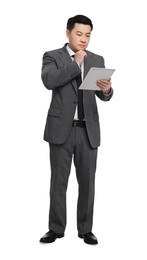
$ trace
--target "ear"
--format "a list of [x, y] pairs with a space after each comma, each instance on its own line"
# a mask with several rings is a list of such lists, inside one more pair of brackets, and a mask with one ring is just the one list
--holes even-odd
[[67, 28], [66, 33], [66, 35], [69, 40], [69, 38], [70, 32]]

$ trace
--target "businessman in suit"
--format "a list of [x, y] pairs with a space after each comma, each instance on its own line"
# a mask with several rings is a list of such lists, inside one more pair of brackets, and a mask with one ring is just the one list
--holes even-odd
[[53, 242], [58, 238], [64, 237], [64, 233], [66, 225], [66, 191], [71, 167], [72, 157], [73, 157], [79, 189], [78, 195], [77, 212], [77, 221], [78, 237], [83, 239], [84, 242], [90, 244], [99, 244], [96, 236], [92, 233], [93, 215], [96, 165], [98, 145], [100, 147], [100, 131], [98, 110], [96, 100], [96, 96], [103, 101], [109, 101], [113, 94], [113, 90], [111, 86], [111, 80], [97, 80], [96, 85], [101, 89], [95, 91], [87, 90], [83, 91], [78, 89], [83, 79], [86, 75], [91, 67], [97, 67], [104, 68], [104, 58], [87, 50], [93, 27], [92, 21], [87, 17], [83, 15], [77, 15], [68, 19], [66, 34], [68, 41], [62, 48], [54, 50], [44, 53], [43, 57], [42, 74], [42, 80], [46, 88], [52, 91], [52, 99], [48, 112], [44, 134], [44, 140], [49, 143], [50, 151], [51, 176], [50, 191], [49, 231], [39, 241], [43, 243], [49, 243]]

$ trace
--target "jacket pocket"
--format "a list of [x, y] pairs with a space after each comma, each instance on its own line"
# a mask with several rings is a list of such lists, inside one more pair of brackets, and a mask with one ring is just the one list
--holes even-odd
[[48, 115], [56, 117], [59, 117], [61, 113], [62, 110], [59, 108], [50, 108], [48, 112]]

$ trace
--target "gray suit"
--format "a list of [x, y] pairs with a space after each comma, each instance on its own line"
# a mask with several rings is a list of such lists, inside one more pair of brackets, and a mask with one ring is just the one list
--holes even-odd
[[[73, 154], [79, 188], [79, 192], [77, 216], [78, 231], [83, 234], [91, 231], [92, 227], [93, 208], [94, 198], [94, 182], [96, 166], [97, 148], [100, 144], [100, 133], [99, 118], [96, 100], [96, 96], [104, 101], [110, 100], [113, 94], [113, 89], [110, 95], [105, 95], [100, 91], [83, 91], [83, 103], [86, 128], [80, 128], [74, 129], [72, 125], [78, 100], [78, 95], [76, 77], [82, 72], [76, 62], [71, 60], [71, 58], [66, 49], [66, 45], [63, 48], [47, 52], [43, 55], [42, 78], [43, 82], [46, 88], [52, 91], [52, 98], [47, 118], [44, 135], [44, 140], [50, 143], [51, 178], [50, 199], [50, 209], [49, 228], [59, 233], [64, 232], [66, 224], [66, 192], [72, 157]], [[91, 67], [104, 67], [104, 61], [103, 57], [87, 51], [87, 56], [84, 62], [84, 78]]]

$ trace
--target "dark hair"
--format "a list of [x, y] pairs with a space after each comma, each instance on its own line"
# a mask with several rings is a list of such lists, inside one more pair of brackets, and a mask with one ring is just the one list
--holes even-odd
[[91, 27], [91, 32], [93, 28], [93, 26], [92, 21], [87, 17], [83, 15], [76, 15], [76, 16], [69, 18], [67, 22], [67, 29], [70, 31], [72, 31], [73, 27], [74, 29], [75, 23], [78, 23], [88, 25]]

